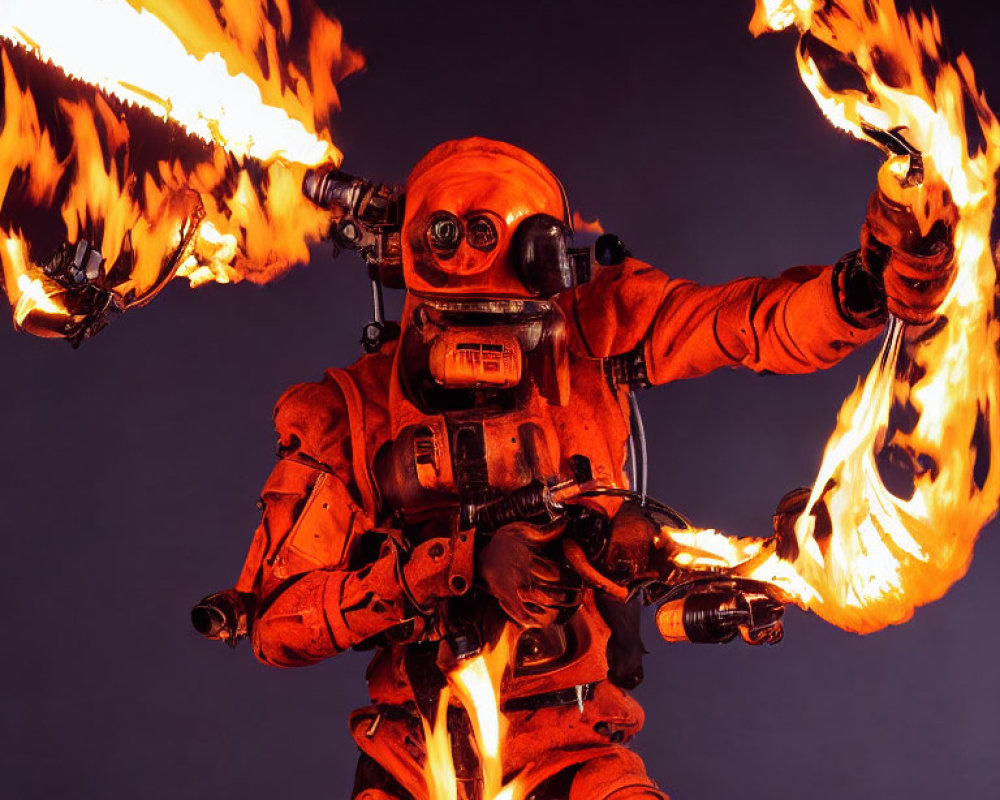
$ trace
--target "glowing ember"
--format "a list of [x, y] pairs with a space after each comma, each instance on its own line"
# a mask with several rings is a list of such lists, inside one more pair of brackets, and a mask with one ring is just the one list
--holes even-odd
[[[338, 101], [334, 81], [360, 67], [360, 57], [342, 47], [339, 24], [321, 15], [311, 2], [296, 3], [294, 15], [288, 0], [192, 0], [185, 2], [115, 0], [17, 1], [0, 9], [0, 36], [25, 46], [86, 83], [52, 76], [55, 71], [13, 45], [3, 44], [4, 126], [0, 138], [0, 195], [3, 199], [2, 235], [22, 240], [23, 266], [4, 255], [5, 284], [18, 324], [43, 335], [62, 335], [77, 341], [89, 334], [95, 311], [80, 300], [81, 290], [49, 262], [58, 243], [86, 241], [103, 261], [99, 274], [85, 282], [120, 310], [147, 302], [173, 276], [187, 277], [192, 283], [270, 280], [294, 263], [308, 260], [308, 244], [325, 236], [330, 217], [305, 199], [300, 188], [307, 165], [341, 160], [325, 124]], [[51, 207], [61, 207], [62, 238], [23, 236], [24, 220], [43, 216]], [[305, 27], [309, 44], [307, 64], [296, 59], [291, 37]], [[55, 85], [59, 100], [36, 105], [35, 91], [50, 95]], [[163, 119], [162, 123], [116, 100], [119, 96]], [[53, 304], [62, 312], [63, 322], [51, 318]], [[17, 280], [18, 268], [29, 280]]]

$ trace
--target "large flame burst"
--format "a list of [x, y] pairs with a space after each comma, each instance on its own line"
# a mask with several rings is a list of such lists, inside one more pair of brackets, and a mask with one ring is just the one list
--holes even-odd
[[[759, 0], [750, 28], [754, 34], [797, 26], [801, 36], [796, 58], [804, 83], [832, 124], [862, 139], [867, 129], [898, 130], [930, 161], [950, 190], [961, 216], [956, 232], [957, 277], [933, 324], [916, 329], [892, 320], [876, 366], [844, 404], [804, 512], [794, 521], [794, 541], [776, 549], [774, 540], [731, 540], [711, 530], [670, 533], [690, 565], [728, 568], [779, 586], [788, 597], [842, 628], [865, 633], [909, 619], [915, 607], [939, 598], [967, 571], [977, 533], [996, 512], [1000, 488], [994, 433], [998, 430], [998, 333], [995, 291], [997, 276], [990, 240], [1000, 162], [1000, 126], [977, 88], [968, 58], [944, 59], [938, 16], [899, 15], [892, 0]], [[923, 223], [934, 216], [932, 193], [918, 192], [914, 210]], [[880, 173], [880, 186], [889, 193], [897, 190], [890, 165]]]
[[[17, 221], [3, 216], [0, 245], [5, 287], [18, 324], [28, 324], [36, 334], [67, 335], [83, 315], [65, 286], [55, 285], [38, 265], [51, 260], [57, 243], [87, 241], [104, 259], [96, 285], [113, 293], [119, 309], [146, 302], [171, 276], [185, 276], [195, 285], [209, 281], [269, 280], [293, 263], [308, 260], [308, 244], [324, 235], [330, 220], [304, 198], [299, 187], [306, 167], [325, 161], [341, 161], [328, 130], [329, 113], [338, 103], [335, 81], [362, 66], [360, 57], [342, 45], [339, 23], [322, 15], [310, 0], [292, 5], [286, 0], [9, 0], [0, 9], [4, 101], [0, 151], [0, 196], [6, 208], [20, 211]], [[53, 206], [60, 208], [62, 228], [42, 241], [24, 234], [24, 226]], [[53, 80], [37, 60], [48, 59], [62, 71]], [[37, 103], [33, 83], [42, 87]]]

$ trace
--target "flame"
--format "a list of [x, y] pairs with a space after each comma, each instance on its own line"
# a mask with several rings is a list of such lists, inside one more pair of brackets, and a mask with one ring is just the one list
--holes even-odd
[[[324, 237], [330, 217], [303, 198], [300, 187], [307, 166], [342, 160], [327, 127], [330, 112], [339, 104], [334, 82], [362, 66], [360, 57], [342, 45], [339, 23], [321, 14], [312, 2], [297, 3], [294, 15], [288, 0], [61, 0], [11, 0], [0, 9], [0, 36], [12, 44], [3, 43], [4, 124], [0, 139], [0, 196], [3, 200], [3, 238], [21, 240], [29, 282], [17, 281], [18, 264], [4, 254], [5, 285], [19, 326], [33, 313], [64, 302], [61, 291], [39, 294], [36, 287], [52, 284], [30, 256], [45, 264], [57, 242], [29, 241], [16, 221], [59, 206], [65, 242], [89, 241], [105, 259], [97, 285], [115, 295], [121, 308], [144, 303], [174, 275], [188, 278], [193, 286], [207, 282], [268, 281], [295, 263], [308, 261], [308, 244]], [[58, 87], [58, 103], [36, 104], [34, 84]], [[18, 44], [57, 65], [67, 77], [53, 81], [50, 69], [25, 53]], [[297, 63], [292, 41], [308, 36], [308, 63]]]
[[776, 540], [750, 537], [732, 537], [713, 529], [681, 529], [662, 527], [659, 535], [670, 544], [672, 561], [683, 569], [699, 573], [717, 572], [730, 576], [750, 579], [771, 585], [784, 600], [807, 606], [819, 599], [818, 592], [799, 574], [794, 564], [778, 556]]
[[500, 687], [510, 656], [510, 629], [508, 625], [496, 643], [480, 654], [462, 661], [449, 673], [447, 686], [442, 690], [434, 725], [423, 719], [427, 757], [424, 770], [430, 800], [455, 800], [457, 796], [457, 781], [451, 753], [451, 739], [447, 727], [447, 707], [452, 698], [456, 699], [466, 711], [471, 722], [481, 769], [482, 789], [480, 796], [483, 800], [519, 800], [524, 794], [521, 782], [516, 778], [504, 785], [502, 744], [505, 740], [507, 723], [500, 710]]
[[[938, 599], [966, 572], [978, 532], [996, 512], [1000, 483], [993, 432], [1000, 429], [996, 400], [1000, 383], [994, 303], [997, 270], [988, 244], [996, 197], [995, 175], [1000, 165], [1000, 125], [976, 87], [973, 69], [964, 55], [952, 63], [944, 61], [938, 16], [898, 15], [892, 0], [851, 0], [820, 9], [817, 4], [783, 3], [773, 10], [776, 26], [791, 12], [803, 38], [797, 55], [803, 80], [827, 117], [841, 128], [863, 137], [862, 123], [886, 129], [904, 127], [907, 139], [921, 151], [950, 190], [961, 216], [955, 235], [957, 278], [939, 310], [940, 321], [926, 330], [892, 322], [878, 363], [841, 410], [805, 512], [795, 521], [799, 551], [795, 568], [820, 595], [808, 607], [841, 627], [864, 632], [907, 620], [916, 606]], [[824, 50], [850, 55], [866, 90], [831, 88], [820, 60]], [[822, 502], [829, 513], [833, 532], [817, 540], [813, 511]], [[924, 225], [934, 214], [930, 181], [914, 206]], [[887, 193], [898, 189], [889, 167], [880, 172], [880, 187]], [[984, 146], [971, 149], [968, 132], [978, 126]], [[977, 118], [965, 119], [966, 101]], [[766, 21], [758, 5], [757, 23]]]
[[[31, 309], [36, 308], [40, 311], [47, 314], [62, 315], [63, 311], [56, 303], [51, 300], [42, 281], [29, 276], [27, 262], [22, 240], [16, 238], [7, 238], [2, 256], [5, 267], [4, 274], [6, 279], [14, 283], [6, 289], [9, 295], [19, 294], [20, 298], [14, 310], [15, 322], [20, 325]], [[5, 268], [8, 263], [10, 268]]]
[[503, 774], [500, 746], [505, 737], [505, 721], [499, 711], [499, 687], [504, 667], [508, 664], [509, 651], [508, 638], [505, 634], [493, 649], [462, 664], [450, 677], [450, 682], [458, 698], [469, 713], [479, 750], [483, 775], [483, 796], [485, 800], [494, 800], [500, 797], [503, 786]]
[[578, 211], [574, 211], [572, 218], [572, 223], [573, 229], [577, 232], [600, 235], [605, 232], [598, 217], [591, 221], [586, 220]]
[[[209, 4], [147, 1], [136, 7], [123, 0], [94, 2], [39, 0], [7, 0], [0, 12], [0, 35], [24, 44], [44, 58], [53, 58], [68, 74], [171, 119], [206, 141], [216, 142], [237, 155], [249, 155], [262, 160], [277, 156], [316, 165], [333, 154], [333, 144], [314, 135], [311, 109], [303, 108], [294, 95], [288, 108], [265, 104], [259, 84], [265, 81], [258, 64], [247, 58], [240, 58], [235, 75], [220, 52], [207, 52], [197, 58], [188, 52], [185, 41], [159, 17], [185, 24], [179, 30], [194, 32], [210, 20], [218, 24]], [[246, 23], [242, 13], [249, 7], [250, 31], [254, 30], [253, 12], [264, 13], [266, 5], [240, 2], [240, 14], [230, 14], [229, 21]], [[177, 5], [203, 11], [186, 19], [169, 11]], [[112, 36], [111, 42], [80, 35], [82, 31], [98, 31]], [[278, 4], [283, 18], [290, 16], [287, 3]], [[236, 3], [223, 3], [224, 13], [236, 10]], [[239, 37], [246, 27], [232, 29]]]
[[[893, 158], [879, 172], [879, 189], [912, 205], [924, 231], [934, 218], [943, 181], [961, 212], [955, 236], [957, 276], [934, 324], [916, 328], [892, 319], [877, 363], [841, 409], [806, 508], [794, 523], [798, 554], [788, 560], [778, 557], [773, 541], [729, 539], [713, 531], [665, 531], [666, 536], [695, 567], [730, 570], [774, 584], [790, 598], [842, 628], [864, 633], [907, 620], [915, 607], [939, 598], [966, 573], [979, 530], [994, 516], [1000, 496], [1000, 473], [994, 432], [999, 430], [1000, 368], [996, 314], [996, 266], [989, 246], [1000, 164], [1000, 125], [976, 86], [973, 70], [964, 54], [952, 63], [944, 61], [938, 16], [898, 15], [893, 0], [839, 0], [823, 3], [806, 0], [759, 0], [751, 25], [753, 34], [795, 26], [801, 31], [797, 62], [804, 82], [825, 115], [837, 127], [865, 139], [865, 125], [888, 130], [903, 128], [906, 140], [922, 152], [929, 169], [926, 185], [904, 189], [900, 186], [901, 163]], [[981, 133], [982, 147], [970, 147], [969, 130]], [[966, 105], [974, 111], [975, 119], [965, 119]], [[816, 523], [828, 515], [829, 526]]]
[[447, 723], [450, 694], [449, 688], [444, 688], [440, 695], [433, 724], [421, 717], [424, 730], [426, 760], [424, 767], [424, 775], [431, 800], [457, 800], [457, 777], [452, 756], [452, 743]]

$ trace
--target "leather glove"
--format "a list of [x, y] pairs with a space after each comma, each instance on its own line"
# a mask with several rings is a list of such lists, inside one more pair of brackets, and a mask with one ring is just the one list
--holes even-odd
[[579, 582], [556, 562], [539, 554], [541, 548], [561, 535], [563, 528], [548, 529], [521, 522], [515, 522], [504, 526], [496, 531], [479, 555], [479, 576], [487, 592], [493, 596], [511, 619], [523, 627], [542, 627], [554, 623], [562, 613], [579, 605], [582, 595]]
[[954, 235], [959, 215], [947, 186], [929, 163], [924, 164], [927, 176], [924, 183], [911, 186], [904, 184], [899, 177], [908, 159], [892, 158], [879, 171], [879, 188], [870, 198], [861, 237], [860, 259], [865, 271], [883, 291], [885, 304], [889, 312], [908, 323], [923, 324], [930, 322], [947, 293], [953, 279], [955, 258]]
[[421, 612], [427, 614], [435, 601], [451, 596], [453, 592], [449, 585], [448, 580], [454, 556], [452, 544], [450, 538], [432, 538], [416, 546], [401, 567], [396, 561], [396, 570], [400, 586], [413, 605]]

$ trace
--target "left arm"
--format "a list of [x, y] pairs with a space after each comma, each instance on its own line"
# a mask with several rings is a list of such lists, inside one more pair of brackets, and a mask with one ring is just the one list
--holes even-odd
[[673, 380], [700, 376], [723, 366], [745, 366], [758, 372], [801, 373], [830, 367], [878, 334], [882, 321], [851, 312], [841, 299], [843, 267], [800, 267], [786, 271], [776, 278], [744, 278], [717, 286], [702, 286], [687, 280], [673, 278], [635, 259], [626, 258], [620, 265], [600, 269], [594, 280], [560, 299], [571, 329], [571, 348], [583, 356], [604, 357], [642, 350], [650, 383], [659, 384]]

